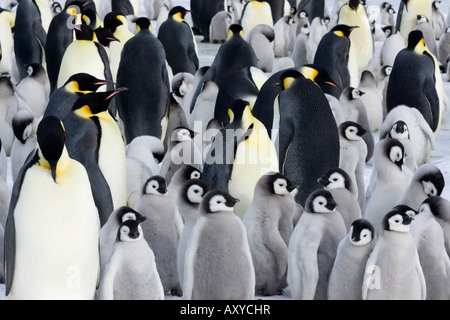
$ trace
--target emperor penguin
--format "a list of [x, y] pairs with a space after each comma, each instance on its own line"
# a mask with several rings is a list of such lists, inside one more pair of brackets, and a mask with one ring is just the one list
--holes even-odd
[[312, 46], [311, 44], [310, 37], [311, 27], [306, 23], [300, 30], [296, 38], [293, 40], [291, 57], [294, 64], [294, 66], [302, 66], [309, 63], [313, 62], [310, 58], [310, 54]]
[[387, 36], [382, 45], [379, 53], [381, 61], [381, 65], [385, 66], [386, 65], [393, 66], [397, 54], [407, 46], [407, 39], [403, 37], [399, 31], [395, 29], [394, 31]]
[[0, 71], [1, 74], [6, 73], [13, 75], [13, 71], [16, 67], [13, 68], [14, 41], [13, 30], [14, 30], [16, 14], [15, 13], [5, 8], [0, 8], [0, 40], [1, 48]]
[[57, 88], [62, 87], [72, 75], [82, 72], [90, 74], [95, 77], [108, 81], [112, 81], [112, 78], [109, 59], [107, 52], [103, 46], [97, 41], [96, 42], [97, 37], [94, 31], [89, 25], [82, 24], [74, 28], [75, 35], [75, 39], [66, 49], [62, 58], [57, 80]]
[[290, 29], [289, 33], [290, 41], [290, 49], [292, 52], [294, 43], [297, 37], [300, 33], [303, 27], [304, 28], [309, 30], [310, 28], [310, 23], [308, 17], [308, 13], [304, 10], [296, 10], [295, 14], [293, 16], [293, 22]]
[[12, 180], [15, 181], [21, 168], [22, 168], [31, 152], [34, 151], [36, 144], [36, 129], [39, 121], [29, 109], [21, 109], [15, 113], [12, 119], [12, 125], [15, 137], [11, 150], [10, 156], [11, 162], [11, 170]]
[[[433, 131], [435, 133], [441, 123], [440, 102], [440, 98], [436, 87], [434, 59], [424, 48], [424, 44], [423, 33], [419, 30], [414, 30], [409, 33], [407, 47], [399, 52], [396, 57], [394, 63], [389, 79], [386, 98], [387, 106], [387, 112], [400, 105], [405, 105], [416, 108], [419, 110]], [[404, 94], [398, 96], [398, 90], [408, 88]], [[414, 72], [411, 72], [411, 68], [414, 68]]]
[[15, 20], [13, 41], [14, 53], [15, 59], [19, 76], [18, 82], [27, 76], [27, 71], [26, 66], [33, 63], [39, 63], [45, 65], [44, 49], [46, 42], [46, 38], [50, 22], [53, 17], [50, 7], [50, 2], [47, 0], [27, 0], [19, 2], [15, 11]]
[[437, 43], [435, 34], [431, 20], [429, 20], [426, 16], [418, 14], [417, 19], [417, 24], [414, 30], [418, 30], [422, 31], [424, 39], [425, 44], [429, 49], [434, 56], [437, 57]]
[[48, 86], [47, 73], [40, 63], [39, 65], [35, 63], [28, 66], [27, 69], [28, 75], [16, 84], [16, 91], [19, 96], [31, 109], [34, 115], [39, 119], [42, 117], [48, 104], [49, 100], [49, 93]]
[[82, 8], [88, 3], [84, 1], [68, 1], [64, 3], [64, 8], [52, 18], [47, 34], [44, 50], [45, 55], [46, 69], [50, 86], [50, 96], [57, 88], [57, 80], [63, 56], [66, 49], [74, 41], [74, 27], [82, 23], [81, 18]]
[[365, 93], [360, 98], [363, 103], [366, 110], [367, 115], [369, 122], [369, 129], [373, 132], [377, 132], [379, 129], [383, 120], [383, 116], [382, 101], [383, 97], [381, 92], [378, 87], [376, 79], [372, 71], [368, 70], [364, 70], [361, 74], [360, 81], [358, 88], [360, 91]]
[[357, 87], [359, 84], [360, 75], [363, 69], [366, 68], [374, 54], [375, 51], [373, 35], [371, 31], [370, 23], [365, 9], [359, 0], [348, 0], [348, 2], [341, 7], [338, 14], [338, 19], [337, 23], [352, 26], [358, 26], [358, 28], [352, 31], [349, 36], [350, 42], [348, 65], [350, 76], [350, 86]]
[[450, 282], [450, 261], [445, 248], [445, 243], [444, 232], [441, 226], [436, 220], [427, 198], [421, 203], [418, 209], [418, 214], [414, 216], [414, 221], [411, 225], [410, 231], [416, 243], [417, 248], [420, 261], [424, 274], [426, 286], [426, 300], [448, 300], [450, 295], [447, 289]]
[[443, 190], [445, 186], [445, 182], [443, 174], [437, 166], [431, 163], [424, 163], [418, 167], [416, 171], [413, 174], [412, 179], [409, 185], [397, 202], [397, 204], [402, 204], [407, 205], [417, 211], [422, 202], [429, 197], [434, 196], [441, 196]]
[[[20, 101], [24, 101], [17, 96], [16, 92], [16, 88], [11, 79], [11, 75], [0, 75], [0, 103], [2, 107], [0, 110], [0, 139], [7, 156], [10, 156], [11, 149], [14, 141], [14, 132], [12, 126], [12, 119], [15, 113], [21, 109], [22, 109], [19, 105]], [[23, 108], [29, 109], [29, 107], [24, 105]]]
[[357, 190], [349, 174], [341, 168], [331, 168], [320, 177], [318, 181], [323, 187], [323, 188], [331, 193], [337, 204], [346, 226], [347, 232], [355, 220], [362, 218], [362, 211], [357, 198]]
[[275, 59], [275, 54], [273, 48], [273, 42], [275, 38], [274, 28], [264, 24], [259, 24], [254, 26], [247, 36], [247, 41], [251, 44], [256, 55], [258, 60], [258, 68], [265, 72], [270, 73], [272, 72], [273, 67]]
[[396, 11], [392, 4], [386, 1], [385, 1], [380, 4], [379, 9], [379, 13], [376, 20], [379, 25], [384, 26], [394, 25], [394, 19], [396, 12]]
[[183, 286], [184, 279], [185, 256], [189, 239], [193, 228], [198, 218], [200, 204], [204, 196], [209, 191], [209, 187], [203, 180], [194, 178], [186, 181], [180, 188], [179, 193], [177, 193], [176, 203], [178, 207], [184, 223], [183, 229], [181, 233], [177, 250], [177, 269], [181, 285]]
[[381, 225], [384, 231], [378, 239], [367, 261], [364, 276], [362, 288], [362, 300], [425, 300], [427, 291], [425, 279], [414, 238], [410, 232], [410, 228], [414, 218], [400, 210], [388, 210], [384, 217]]
[[401, 0], [399, 4], [399, 8], [397, 14], [396, 27], [400, 32], [405, 39], [407, 39], [410, 32], [416, 27], [417, 23], [417, 16], [420, 14], [426, 16], [431, 22], [432, 16], [432, 0]]
[[264, 296], [283, 295], [284, 290], [287, 286], [288, 245], [290, 236], [293, 230], [293, 217], [295, 209], [295, 201], [292, 193], [296, 187], [294, 184], [281, 174], [277, 172], [272, 172], [264, 175], [259, 179], [254, 190], [254, 196], [251, 204], [243, 217], [243, 222], [246, 228], [248, 241], [253, 262], [255, 269], [255, 279], [256, 283], [255, 294]]
[[[415, 160], [414, 149], [414, 145], [412, 141], [411, 142], [411, 137], [407, 123], [402, 120], [398, 120], [393, 124], [391, 128], [388, 132], [386, 136], [391, 138], [394, 138], [400, 141], [404, 145], [405, 149], [405, 163], [412, 173], [416, 171], [418, 167]], [[385, 136], [380, 136], [381, 139], [385, 137]]]
[[209, 32], [210, 42], [216, 44], [221, 44], [226, 41], [227, 37], [227, 31], [230, 26], [233, 22], [233, 18], [229, 10], [223, 10], [225, 11], [220, 11], [215, 14], [212, 18], [210, 23]]
[[449, 233], [450, 227], [449, 222], [450, 215], [449, 217], [450, 201], [442, 196], [433, 196], [428, 198], [423, 202], [427, 203], [430, 209], [436, 220], [442, 228], [444, 232], [445, 249], [448, 255], [450, 255], [450, 238]]
[[[194, 87], [194, 82], [197, 76], [187, 72], [181, 72], [173, 75], [171, 82], [172, 95], [181, 106], [184, 111], [188, 123], [190, 119], [189, 108], [190, 104], [188, 102], [189, 97]], [[199, 72], [197, 70], [196, 74]]]
[[99, 286], [99, 300], [164, 300], [164, 295], [163, 286], [156, 267], [155, 256], [153, 251], [144, 238], [144, 232], [140, 222], [136, 220], [126, 220], [120, 226], [117, 232], [117, 236], [112, 253], [101, 279]]
[[314, 79], [320, 78], [320, 72], [314, 71], [310, 68], [315, 77], [306, 77], [300, 72], [296, 70], [287, 70], [280, 74], [279, 83], [282, 89], [278, 96], [279, 112], [279, 149], [278, 153], [280, 167], [279, 171], [299, 187], [295, 198], [297, 203], [304, 207], [307, 198], [311, 192], [317, 189], [321, 189], [321, 185], [316, 181], [324, 172], [331, 168], [339, 166], [339, 155], [340, 149], [338, 128], [327, 99], [322, 90]]
[[349, 37], [353, 30], [360, 28], [357, 26], [352, 26], [341, 24], [335, 26], [331, 29], [323, 36], [318, 44], [313, 63], [316, 65], [320, 66], [326, 70], [329, 76], [337, 85], [336, 93], [333, 95], [338, 99], [343, 89], [350, 86], [350, 74], [348, 65], [349, 63], [349, 53], [351, 41]]
[[198, 1], [193, 1], [191, 4], [191, 9], [193, 12], [192, 16], [193, 22], [193, 26], [196, 27], [198, 20], [198, 26], [203, 37], [202, 42], [206, 43], [210, 42], [209, 28], [211, 23], [212, 18], [218, 13], [225, 10], [225, 1], [221, 0], [215, 0], [205, 1], [202, 0]]
[[168, 194], [175, 203], [177, 202], [179, 195], [180, 191], [185, 183], [191, 179], [195, 179], [200, 180], [203, 173], [196, 167], [188, 164], [184, 164], [179, 168], [175, 171], [170, 182], [167, 187], [168, 191]]
[[433, 28], [435, 35], [436, 41], [439, 41], [441, 37], [445, 32], [446, 27], [447, 23], [446, 22], [445, 17], [441, 9], [442, 0], [434, 0], [432, 3], [432, 16], [431, 20]]
[[202, 174], [202, 178], [212, 189], [219, 189], [229, 193], [234, 197], [240, 199], [239, 203], [235, 206], [236, 215], [242, 218], [250, 205], [254, 194], [254, 189], [260, 177], [266, 173], [272, 171], [278, 171], [279, 165], [278, 158], [274, 143], [269, 137], [266, 128], [252, 113], [248, 102], [240, 99], [237, 99], [229, 110], [230, 123], [226, 126], [214, 137], [214, 141], [209, 152], [205, 155], [205, 159]]
[[200, 150], [194, 140], [195, 132], [187, 127], [182, 126], [176, 128], [171, 132], [167, 150], [164, 157], [161, 162], [159, 174], [165, 178], [167, 184], [170, 184], [172, 177], [178, 169], [185, 165], [190, 165], [194, 166], [200, 170], [202, 170], [202, 155]]
[[[65, 134], [63, 125], [57, 117], [50, 115], [41, 120], [37, 129], [37, 142], [36, 151], [29, 161], [23, 166], [14, 184], [5, 232], [6, 295], [8, 299], [93, 299], [100, 275], [99, 234], [100, 225], [98, 211], [93, 198], [87, 173], [83, 165], [69, 157], [65, 144]], [[48, 231], [52, 237], [51, 242], [46, 236]], [[83, 237], [78, 233], [83, 229]], [[40, 188], [35, 188], [37, 182]]]
[[416, 108], [405, 105], [399, 105], [391, 110], [386, 116], [380, 128], [379, 133], [379, 137], [385, 137], [391, 129], [395, 123], [401, 120], [407, 124], [411, 142], [412, 142], [414, 154], [414, 158], [417, 166], [429, 161], [430, 153], [435, 147], [436, 139], [432, 130], [420, 111]]
[[274, 27], [274, 20], [272, 15], [271, 6], [268, 1], [264, 0], [252, 0], [247, 2], [244, 6], [242, 10], [240, 23], [244, 31], [244, 38], [248, 39], [250, 32], [255, 26], [259, 24], [263, 24], [267, 25], [272, 28]]
[[182, 296], [181, 284], [179, 280], [177, 266], [177, 255], [178, 245], [183, 226], [183, 222], [177, 206], [167, 194], [167, 185], [165, 179], [159, 175], [149, 177], [143, 186], [141, 196], [135, 206], [134, 209], [146, 217], [147, 222], [143, 225], [144, 237], [155, 254], [156, 264], [164, 289], [165, 294], [169, 293], [174, 296]]
[[374, 226], [377, 233], [383, 232], [383, 227], [382, 222], [384, 215], [392, 209], [408, 187], [412, 179], [412, 174], [408, 168], [404, 165], [404, 146], [400, 141], [390, 138], [386, 138], [378, 141], [375, 147], [373, 162], [373, 170], [375, 170], [377, 175], [375, 187], [374, 187], [369, 199], [367, 199], [363, 217], [371, 222]]
[[234, 206], [238, 200], [227, 193], [213, 188], [204, 195], [200, 204], [197, 221], [193, 228], [186, 248], [183, 290], [185, 300], [200, 300], [204, 299], [215, 300], [253, 300], [255, 296], [255, 271], [247, 238], [246, 229], [241, 219], [234, 214]]
[[444, 70], [447, 70], [448, 60], [448, 58], [450, 54], [450, 24], [445, 30], [438, 43], [438, 55], [439, 61], [442, 66]]
[[174, 75], [180, 72], [188, 72], [194, 75], [199, 67], [198, 49], [196, 43], [194, 35], [189, 24], [185, 19], [185, 15], [191, 12], [182, 6], [174, 6], [169, 12], [169, 16], [167, 20], [162, 23], [159, 27], [157, 37], [164, 47], [167, 61]]
[[358, 202], [362, 212], [364, 212], [366, 195], [365, 177], [366, 162], [365, 160], [367, 156], [367, 146], [362, 137], [367, 131], [359, 124], [353, 121], [344, 121], [339, 125], [340, 141], [340, 153], [339, 167], [345, 171], [350, 177], [355, 188], [356, 186]]
[[[151, 31], [151, 24], [149, 18], [142, 17], [136, 20], [138, 31], [132, 38], [127, 41], [122, 50], [121, 58], [117, 75], [117, 81], [116, 85], [119, 87], [126, 87], [129, 89], [118, 97], [117, 101], [118, 115], [121, 121], [126, 144], [130, 143], [135, 137], [142, 135], [149, 135], [154, 136], [164, 141], [166, 133], [170, 100], [170, 84], [168, 70], [166, 64], [164, 47]], [[156, 78], [148, 78], [148, 74], [153, 74]], [[153, 59], [148, 59], [149, 54]]]
[[117, 232], [121, 224], [127, 220], [135, 220], [140, 223], [145, 221], [145, 217], [138, 212], [131, 208], [127, 206], [122, 206], [122, 207], [115, 209], [110, 215], [108, 219], [101, 227], [99, 233], [100, 259], [101, 268], [103, 273], [106, 268], [109, 259], [113, 250], [113, 247], [117, 237]]
[[292, 54], [292, 47], [290, 35], [290, 31], [294, 21], [293, 17], [289, 15], [285, 15], [276, 21], [273, 28], [275, 35], [273, 45], [275, 57], [279, 58], [288, 56]]
[[365, 271], [365, 267], [368, 259], [374, 247], [377, 240], [373, 225], [366, 219], [359, 218], [353, 221], [346, 235], [339, 243], [334, 264], [330, 274], [328, 292], [328, 300], [362, 300], [362, 288]]
[[288, 246], [288, 261], [287, 282], [291, 291], [291, 297], [295, 300], [326, 300], [330, 274], [334, 264], [339, 243], [344, 237], [347, 232], [344, 221], [340, 213], [336, 209], [336, 203], [330, 192], [322, 189], [313, 191], [308, 197], [304, 207], [304, 211], [301, 215], [291, 235]]
[[153, 174], [158, 174], [160, 170], [160, 162], [163, 158], [165, 154], [164, 146], [163, 142], [159, 139], [153, 136], [147, 136], [143, 135], [135, 138], [129, 143], [125, 147], [125, 151], [128, 158], [132, 157], [137, 159], [143, 162], [150, 169]]

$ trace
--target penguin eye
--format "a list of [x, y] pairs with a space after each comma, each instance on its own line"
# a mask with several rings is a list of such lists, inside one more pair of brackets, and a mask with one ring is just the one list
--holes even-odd
[[319, 205], [322, 205], [325, 204], [321, 201], [319, 201]]
[[197, 193], [195, 194], [199, 193], [199, 190], [198, 189], [194, 189], [194, 193]]
[[333, 178], [332, 181], [336, 181], [335, 182], [339, 180], [337, 178]]
[[396, 219], [395, 221], [394, 219], [395, 223], [399, 223], [401, 221], [399, 220]]

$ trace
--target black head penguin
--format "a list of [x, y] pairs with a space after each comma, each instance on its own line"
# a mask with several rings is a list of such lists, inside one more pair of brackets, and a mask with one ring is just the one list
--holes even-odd
[[322, 37], [317, 47], [313, 62], [316, 65], [320, 66], [325, 69], [330, 77], [337, 85], [340, 90], [333, 94], [338, 99], [342, 89], [350, 86], [350, 74], [348, 68], [349, 51], [350, 47], [350, 41], [349, 37], [352, 31], [359, 27], [357, 26], [350, 26], [341, 24], [334, 27]]
[[[408, 38], [407, 47], [399, 52], [396, 57], [389, 79], [386, 96], [387, 108], [387, 112], [398, 106], [403, 104], [418, 109], [435, 133], [440, 123], [440, 102], [438, 93], [436, 87], [434, 59], [425, 48], [423, 33], [419, 30], [414, 30], [409, 33]], [[398, 90], [402, 90], [404, 94], [398, 96]]]
[[162, 23], [158, 30], [158, 40], [160, 40], [165, 49], [167, 61], [174, 75], [180, 72], [188, 72], [192, 74], [195, 74], [199, 67], [199, 62], [196, 44], [193, 33], [191, 30], [190, 26], [184, 18], [190, 11], [181, 6], [174, 6], [169, 12], [167, 20]]
[[[117, 101], [118, 114], [121, 120], [125, 139], [127, 144], [131, 142], [136, 136], [147, 135], [155, 136], [164, 142], [167, 129], [168, 115], [170, 103], [170, 87], [169, 76], [165, 60], [166, 55], [163, 47], [161, 43], [154, 35], [151, 31], [151, 24], [148, 18], [142, 17], [136, 20], [136, 27], [138, 31], [135, 36], [128, 40], [123, 47], [117, 75], [117, 86], [130, 88], [118, 97]], [[156, 77], [148, 78], [148, 74], [159, 75]], [[149, 55], [153, 59], [148, 59]]]
[[[8, 299], [93, 299], [99, 275], [99, 253], [98, 240], [99, 222], [98, 211], [91, 193], [89, 179], [83, 165], [69, 157], [65, 144], [66, 138], [64, 128], [60, 120], [56, 116], [50, 115], [42, 118], [37, 129], [37, 144], [36, 151], [32, 157], [22, 168], [14, 183], [7, 223], [5, 230], [6, 292]], [[67, 272], [74, 262], [81, 273], [81, 287], [67, 286]], [[38, 235], [42, 231], [48, 232], [48, 221], [52, 221], [52, 241]], [[29, 284], [36, 285], [36, 290], [29, 291]], [[19, 261], [26, 261], [27, 268], [23, 268]], [[83, 230], [84, 236], [80, 239], [78, 230]], [[31, 217], [28, 212], [34, 212]]]

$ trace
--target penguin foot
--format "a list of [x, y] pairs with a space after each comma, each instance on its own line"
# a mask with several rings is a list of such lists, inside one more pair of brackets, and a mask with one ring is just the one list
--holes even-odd
[[180, 297], [184, 294], [182, 294], [182, 290], [180, 289], [171, 289], [170, 292], [172, 296], [176, 296]]

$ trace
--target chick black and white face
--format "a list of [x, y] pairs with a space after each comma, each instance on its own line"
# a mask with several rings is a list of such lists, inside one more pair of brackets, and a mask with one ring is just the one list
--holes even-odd
[[345, 180], [344, 176], [341, 173], [337, 172], [333, 172], [328, 179], [329, 183], [325, 188], [326, 190], [330, 190], [340, 188], [345, 188]]
[[352, 99], [356, 99], [361, 97], [364, 93], [358, 89], [356, 88], [354, 88], [351, 93]]
[[199, 179], [201, 178], [201, 174], [200, 171], [196, 170], [195, 170], [193, 171], [192, 171], [190, 175], [190, 179]]
[[389, 133], [389, 134], [391, 138], [402, 139], [410, 139], [410, 136], [407, 124], [402, 121], [397, 121], [399, 122], [394, 123]]
[[398, 146], [392, 146], [389, 150], [389, 159], [394, 163], [400, 166], [403, 164], [404, 156], [403, 150]]
[[350, 228], [349, 233], [349, 238], [351, 243], [356, 246], [363, 246], [371, 242], [373, 238], [373, 230], [372, 230], [368, 228], [363, 228], [361, 229], [352, 225]]
[[412, 217], [411, 217], [406, 214], [402, 214], [398, 213], [390, 216], [387, 221], [388, 223], [388, 230], [392, 231], [401, 232], [409, 232], [410, 228], [410, 224], [412, 220]]
[[290, 193], [287, 188], [288, 184], [286, 180], [286, 179], [281, 178], [277, 178], [273, 183], [273, 189], [275, 194], [280, 195], [285, 195]]
[[432, 214], [432, 211], [429, 203], [425, 202], [423, 202], [419, 207], [418, 211], [420, 215], [421, 214], [428, 213]]
[[344, 132], [345, 136], [348, 140], [359, 141], [357, 140], [362, 140], [362, 136], [359, 135], [359, 131], [357, 127], [352, 125], [349, 125], [345, 130]]
[[318, 213], [326, 213], [335, 211], [336, 207], [336, 203], [329, 198], [321, 195], [319, 195], [313, 199], [312, 204], [313, 212]]
[[175, 141], [179, 141], [179, 142], [183, 141], [187, 141], [192, 140], [191, 132], [187, 129], [186, 129], [183, 128], [176, 131], [176, 137]]
[[126, 242], [130, 242], [139, 240], [143, 238], [143, 234], [141, 226], [137, 223], [136, 227], [124, 224], [120, 227], [119, 232], [120, 241]]
[[196, 184], [192, 184], [187, 190], [187, 197], [191, 203], [200, 203], [202, 199], [204, 194], [205, 194], [205, 190], [200, 186]]
[[167, 187], [164, 178], [158, 176], [156, 177], [151, 178], [146, 182], [145, 189], [145, 194], [159, 195], [163, 195], [167, 194]]
[[121, 221], [123, 222], [129, 220], [136, 220], [136, 214], [132, 212], [127, 212], [122, 216]]
[[425, 180], [421, 181], [423, 188], [424, 192], [430, 197], [431, 196], [435, 196], [439, 195], [436, 187], [433, 182], [429, 181], [423, 181]]
[[219, 195], [214, 195], [209, 201], [209, 211], [212, 213], [223, 211], [229, 212], [233, 212], [234, 210], [234, 206], [230, 206], [229, 202], [227, 205], [227, 200], [223, 195], [217, 194]]

